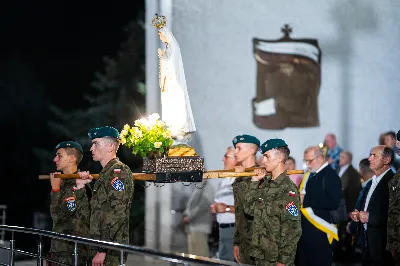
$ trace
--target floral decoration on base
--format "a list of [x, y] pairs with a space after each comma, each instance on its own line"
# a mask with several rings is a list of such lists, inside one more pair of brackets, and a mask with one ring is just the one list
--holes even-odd
[[155, 113], [148, 116], [148, 118], [142, 118], [135, 121], [133, 126], [126, 124], [123, 129], [120, 133], [121, 139], [121, 143], [131, 149], [133, 154], [139, 155], [143, 158], [161, 158], [168, 154], [168, 151], [173, 142], [172, 136], [170, 131], [165, 123], [160, 118], [159, 114]]

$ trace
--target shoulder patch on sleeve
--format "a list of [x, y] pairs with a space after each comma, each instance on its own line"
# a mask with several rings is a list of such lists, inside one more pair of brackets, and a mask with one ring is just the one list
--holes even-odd
[[72, 212], [73, 211], [76, 209], [76, 201], [75, 197], [69, 197], [64, 200], [66, 202], [67, 208], [68, 210]]
[[296, 216], [298, 216], [298, 210], [295, 204], [293, 203], [295, 202], [292, 202], [288, 203], [285, 207], [291, 215]]
[[112, 186], [114, 190], [119, 191], [123, 191], [124, 189], [124, 183], [117, 177], [115, 177], [115, 178], [111, 180], [111, 186]]
[[296, 196], [296, 192], [294, 191], [289, 191], [288, 194], [289, 196], [294, 197]]

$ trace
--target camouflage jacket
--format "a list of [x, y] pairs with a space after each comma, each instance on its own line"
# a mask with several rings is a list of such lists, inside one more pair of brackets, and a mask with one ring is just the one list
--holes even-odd
[[[130, 210], [134, 189], [134, 184], [131, 169], [116, 158], [109, 161], [99, 174], [99, 178], [95, 183], [92, 190], [92, 198], [90, 202], [91, 211], [90, 220], [90, 238], [106, 241], [117, 242], [123, 244], [129, 244], [129, 222]], [[119, 252], [115, 251], [107, 252], [106, 262], [119, 257]], [[99, 250], [93, 250], [90, 255], [94, 255]]]
[[293, 264], [296, 252], [297, 243], [301, 235], [301, 224], [299, 207], [300, 205], [300, 199], [296, 186], [284, 172], [274, 180], [265, 181], [261, 184], [258, 182], [251, 182], [248, 187], [243, 199], [244, 212], [254, 216], [253, 229], [251, 243], [251, 250], [250, 255], [258, 259], [278, 262], [287, 265]]
[[390, 180], [388, 185], [389, 187], [389, 204], [388, 211], [387, 232], [387, 250], [392, 251], [393, 249], [396, 253], [400, 253], [400, 169], [394, 177]]
[[[76, 190], [75, 184], [76, 184], [75, 180], [65, 180], [61, 183], [60, 192], [51, 192], [51, 199], [50, 210], [53, 223], [53, 231], [55, 232], [77, 236], [88, 237], [89, 235], [89, 201], [85, 189]], [[64, 261], [69, 262], [72, 257], [74, 247], [74, 243], [60, 240], [52, 239], [50, 251], [52, 254], [53, 258], [59, 259], [62, 257], [67, 256]], [[86, 250], [81, 246], [79, 247], [78, 256], [82, 257], [86, 256]]]
[[248, 243], [250, 243], [249, 233], [251, 229], [252, 217], [245, 214], [242, 203], [242, 200], [244, 193], [247, 189], [247, 187], [250, 183], [251, 177], [239, 177], [232, 183], [234, 197], [235, 217], [234, 240], [234, 245], [238, 245]]

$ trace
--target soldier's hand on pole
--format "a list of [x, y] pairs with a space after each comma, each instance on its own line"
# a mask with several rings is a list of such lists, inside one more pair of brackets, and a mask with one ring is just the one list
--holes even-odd
[[52, 190], [59, 190], [61, 185], [62, 179], [59, 178], [55, 178], [54, 175], [57, 174], [61, 174], [60, 172], [56, 172], [54, 173], [50, 173], [50, 179]]
[[245, 172], [245, 167], [243, 166], [235, 166], [235, 172], [240, 173]]
[[267, 172], [265, 168], [256, 168], [254, 171], [254, 173], [257, 175], [252, 177], [252, 181], [259, 181], [265, 177]]
[[86, 180], [84, 179], [88, 179], [92, 180], [93, 178], [94, 177], [90, 175], [89, 171], [84, 171], [76, 173], [78, 174], [80, 178]]

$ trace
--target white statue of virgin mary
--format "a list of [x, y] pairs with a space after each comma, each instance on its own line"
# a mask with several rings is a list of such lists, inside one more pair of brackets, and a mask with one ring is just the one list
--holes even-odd
[[186, 84], [185, 74], [179, 45], [172, 33], [170, 29], [165, 26], [166, 21], [164, 16], [159, 16], [157, 15], [152, 24], [158, 28], [158, 33], [162, 42], [166, 44], [164, 49], [158, 49], [158, 54], [160, 62], [160, 67], [159, 80], [161, 92], [162, 114], [162, 119], [170, 128], [173, 138], [179, 142], [185, 142], [190, 139], [192, 133], [196, 131], [195, 125], [190, 102]]

